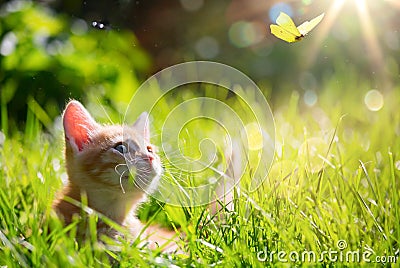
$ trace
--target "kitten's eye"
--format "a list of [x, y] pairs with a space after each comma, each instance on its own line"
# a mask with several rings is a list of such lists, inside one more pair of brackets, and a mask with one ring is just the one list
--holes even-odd
[[152, 154], [153, 150], [151, 146], [147, 146], [147, 150], [150, 154], [151, 152]]
[[118, 144], [114, 146], [114, 149], [121, 153], [122, 154], [128, 153], [126, 152], [128, 151], [126, 146], [124, 144], [120, 143], [118, 143]]

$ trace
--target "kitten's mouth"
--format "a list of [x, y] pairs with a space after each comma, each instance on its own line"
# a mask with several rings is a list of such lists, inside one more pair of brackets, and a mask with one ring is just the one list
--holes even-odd
[[[121, 189], [124, 194], [126, 193], [125, 189], [126, 185], [126, 182], [130, 182], [134, 184], [134, 174], [132, 174], [133, 171], [133, 167], [128, 167], [128, 165], [126, 164], [119, 164], [115, 167], [115, 171], [119, 176], [119, 185]], [[125, 188], [124, 186], [125, 184]]]
[[129, 180], [130, 176], [128, 175], [123, 175], [125, 176], [121, 176], [121, 179], [125, 180]]
[[156, 165], [152, 164], [147, 161], [140, 161], [130, 162], [126, 161], [128, 162], [124, 164], [119, 164], [115, 167], [115, 171], [119, 177], [119, 185], [123, 193], [125, 193], [128, 187], [133, 186], [142, 190], [145, 191], [149, 188], [152, 183], [154, 179], [160, 175]]

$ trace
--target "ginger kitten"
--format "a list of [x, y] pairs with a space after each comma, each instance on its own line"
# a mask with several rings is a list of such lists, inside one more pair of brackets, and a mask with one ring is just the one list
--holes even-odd
[[[96, 122], [80, 102], [72, 100], [68, 104], [63, 115], [63, 122], [65, 134], [65, 153], [68, 182], [63, 191], [63, 195], [80, 202], [83, 194], [87, 196], [88, 206], [104, 215], [120, 225], [128, 228], [134, 237], [138, 236], [143, 227], [135, 215], [138, 205], [146, 199], [146, 193], [142, 190], [155, 191], [163, 169], [159, 156], [155, 152], [154, 148], [150, 141], [150, 133], [147, 118], [147, 113], [142, 113], [133, 126], [119, 125], [101, 125]], [[81, 208], [72, 204], [63, 198], [59, 198], [54, 202], [53, 207], [59, 216], [67, 224], [71, 223], [74, 215], [81, 215]], [[174, 232], [157, 230], [158, 237], [153, 236], [150, 238], [160, 244], [176, 236]], [[98, 232], [112, 236], [116, 233], [103, 231], [109, 227], [99, 220], [98, 227]], [[149, 229], [144, 235], [150, 236]], [[130, 170], [136, 171], [132, 177]]]

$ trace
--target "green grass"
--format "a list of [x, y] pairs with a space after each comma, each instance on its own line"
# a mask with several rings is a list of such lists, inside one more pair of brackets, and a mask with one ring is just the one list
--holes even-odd
[[[314, 251], [318, 258], [324, 251], [338, 251], [338, 241], [345, 240], [348, 246], [341, 252], [343, 257], [349, 250], [362, 252], [373, 252], [369, 259], [374, 260], [378, 256], [399, 256], [400, 228], [400, 153], [400, 114], [398, 110], [399, 91], [384, 92], [385, 104], [380, 111], [372, 112], [365, 107], [363, 99], [366, 91], [358, 90], [356, 85], [345, 91], [339, 90], [339, 86], [327, 83], [315, 106], [310, 108], [303, 104], [302, 95], [296, 92], [284, 97], [280, 104], [275, 104], [273, 110], [276, 122], [277, 146], [276, 158], [268, 178], [258, 190], [252, 193], [235, 194], [235, 210], [227, 214], [222, 224], [207, 216], [207, 211], [201, 207], [182, 210], [162, 207], [164, 222], [186, 215], [188, 219], [179, 222], [187, 237], [188, 255], [165, 254], [125, 243], [120, 244], [121, 252], [110, 253], [118, 260], [121, 267], [154, 266], [166, 267], [172, 264], [180, 266], [243, 267], [253, 266], [286, 265], [278, 260], [278, 253], [273, 253], [273, 260], [258, 261], [267, 248], [268, 256], [273, 252], [296, 252], [280, 257], [287, 259], [289, 265], [330, 265], [359, 266], [358, 262], [330, 259], [326, 254], [321, 262], [295, 261], [288, 260], [306, 251]], [[62, 186], [61, 180], [65, 175], [62, 131], [57, 129], [41, 131], [38, 117], [33, 112], [29, 112], [24, 133], [13, 133], [7, 136], [0, 149], [0, 266], [16, 267], [82, 267], [109, 265], [108, 250], [94, 240], [87, 241], [79, 245], [63, 227], [51, 215], [50, 207], [56, 193]], [[317, 151], [313, 153], [305, 149], [314, 145]], [[244, 180], [251, 180], [251, 172], [244, 174]], [[90, 221], [97, 220], [95, 214]]]

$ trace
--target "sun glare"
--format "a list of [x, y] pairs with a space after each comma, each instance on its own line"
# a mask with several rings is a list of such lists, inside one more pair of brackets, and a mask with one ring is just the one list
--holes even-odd
[[369, 57], [372, 70], [377, 72], [383, 82], [387, 82], [384, 76], [383, 78], [383, 74], [378, 71], [384, 69], [384, 65], [383, 54], [377, 38], [370, 14], [370, 13], [366, 0], [352, 0], [355, 2], [360, 23], [364, 40]]
[[[352, 8], [359, 22], [364, 43], [366, 48], [366, 52], [369, 56], [369, 62], [372, 72], [376, 73], [385, 88], [387, 80], [382, 70], [384, 69], [384, 59], [382, 50], [377, 37], [371, 16], [369, 5], [369, 0], [334, 0], [326, 14], [325, 18], [318, 30], [318, 33], [314, 40], [316, 40], [309, 46], [308, 60], [306, 63], [306, 67], [310, 66], [314, 63], [322, 44], [328, 33], [332, 27], [340, 17], [341, 11], [345, 8]], [[389, 2], [394, 2], [391, 0], [385, 0]]]
[[309, 54], [308, 52], [309, 57], [307, 58], [306, 67], [310, 66], [314, 63], [317, 56], [321, 47], [321, 45], [330, 30], [335, 22], [339, 12], [344, 4], [345, 0], [336, 0], [331, 6], [326, 14], [325, 18], [324, 19], [321, 24], [318, 34], [315, 39], [315, 40], [311, 45], [309, 49]]
[[385, 0], [385, 1], [398, 8], [400, 8], [400, 1], [396, 0]]

